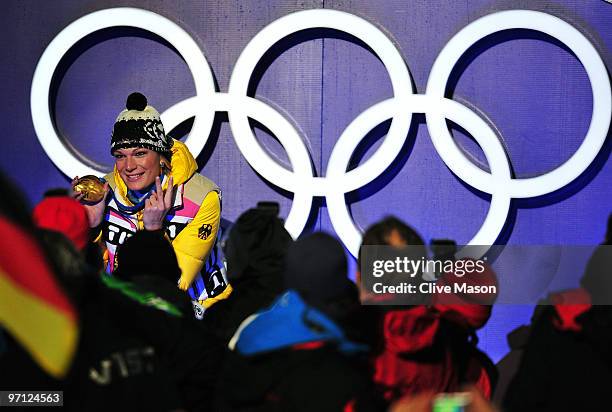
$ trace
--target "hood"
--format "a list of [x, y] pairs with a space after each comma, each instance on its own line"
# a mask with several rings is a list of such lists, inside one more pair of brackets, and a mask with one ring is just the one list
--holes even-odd
[[279, 297], [269, 309], [250, 316], [242, 323], [229, 343], [230, 350], [235, 351], [241, 355], [249, 357], [267, 353], [308, 343], [321, 342], [336, 344], [341, 352], [348, 354], [368, 350], [365, 346], [351, 342], [345, 336], [342, 330], [334, 322], [321, 312], [305, 304], [299, 294], [295, 291], [290, 290]]
[[243, 212], [231, 228], [224, 251], [227, 261], [227, 276], [235, 291], [257, 288], [261, 293], [272, 294], [271, 298], [275, 297], [284, 289], [282, 274], [287, 249], [292, 242], [292, 238], [284, 227], [283, 221], [273, 214], [262, 209], [256, 208]]
[[[173, 176], [175, 185], [179, 185], [188, 181], [197, 170], [197, 164], [193, 156], [185, 144], [178, 140], [173, 140], [171, 166], [170, 176]], [[113, 172], [105, 176], [105, 180], [109, 182], [117, 200], [126, 205], [133, 206], [127, 197], [127, 187], [120, 176], [115, 166]], [[162, 190], [167, 188], [168, 178], [162, 182]]]

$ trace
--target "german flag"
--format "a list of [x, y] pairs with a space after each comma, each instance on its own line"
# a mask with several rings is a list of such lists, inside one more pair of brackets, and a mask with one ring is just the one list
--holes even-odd
[[23, 230], [0, 215], [0, 325], [20, 343], [46, 372], [57, 378], [63, 377], [69, 369], [78, 341], [78, 321], [76, 311], [60, 288], [39, 247], [35, 240]]

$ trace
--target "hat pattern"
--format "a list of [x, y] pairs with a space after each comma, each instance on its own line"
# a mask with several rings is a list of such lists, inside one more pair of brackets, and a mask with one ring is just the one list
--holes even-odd
[[169, 154], [172, 146], [172, 140], [166, 136], [159, 114], [156, 109], [148, 105], [146, 97], [140, 93], [136, 92], [129, 95], [126, 104], [126, 109], [120, 113], [115, 122], [111, 139], [111, 155], [115, 150], [132, 147], [143, 147], [166, 155]]

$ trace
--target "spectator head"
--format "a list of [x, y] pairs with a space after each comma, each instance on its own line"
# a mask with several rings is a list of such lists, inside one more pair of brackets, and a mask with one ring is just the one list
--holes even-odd
[[266, 208], [254, 208], [248, 210], [241, 215], [232, 227], [225, 243], [224, 250], [227, 262], [227, 271], [228, 279], [234, 288], [240, 288], [241, 283], [255, 280], [272, 288], [279, 292], [282, 291], [282, 274], [284, 266], [284, 260], [287, 249], [293, 240], [284, 227], [283, 221], [278, 217], [276, 211]]
[[364, 234], [362, 241], [362, 245], [386, 245], [393, 246], [416, 245], [424, 245], [424, 242], [420, 235], [412, 228], [399, 219], [393, 216], [389, 216], [369, 227]]
[[45, 198], [37, 204], [33, 211], [33, 219], [36, 226], [42, 229], [52, 230], [64, 234], [74, 245], [78, 250], [83, 251], [87, 246], [89, 239], [89, 223], [87, 213], [83, 205], [70, 197], [57, 192], [59, 194], [49, 196], [49, 193], [57, 193], [55, 191], [48, 192]]
[[[370, 226], [365, 232], [363, 237], [361, 246], [388, 246], [400, 248], [407, 245], [424, 246], [425, 244], [421, 236], [411, 227], [399, 219], [393, 216], [389, 216]], [[361, 249], [358, 256], [357, 277], [357, 281], [360, 282], [360, 271], [362, 260]], [[423, 246], [422, 255], [426, 257], [426, 251]]]
[[333, 316], [329, 313], [334, 304], [347, 298], [356, 301], [358, 297], [356, 287], [347, 275], [347, 261], [344, 249], [338, 240], [326, 233], [318, 232], [302, 238], [294, 243], [287, 252], [285, 275], [285, 286], [289, 289], [295, 289], [307, 303]]
[[589, 292], [593, 305], [612, 305], [612, 277], [610, 274], [610, 267], [612, 267], [612, 245], [611, 241], [612, 233], [612, 214], [608, 217], [606, 238], [602, 245], [597, 248], [589, 260], [586, 267], [585, 272], [581, 280], [581, 286]]
[[136, 276], [146, 275], [164, 278], [173, 283], [177, 282], [181, 274], [176, 255], [171, 244], [165, 237], [162, 231], [149, 231], [144, 230], [136, 232], [133, 236], [126, 239], [124, 243], [117, 249], [116, 260], [117, 266], [115, 270], [114, 275], [121, 279], [129, 281]]

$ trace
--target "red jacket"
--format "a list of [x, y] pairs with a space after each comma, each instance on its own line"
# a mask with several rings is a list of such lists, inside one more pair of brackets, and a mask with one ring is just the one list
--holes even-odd
[[[415, 394], [426, 391], [441, 392], [452, 392], [461, 390], [461, 386], [467, 383], [475, 384], [487, 399], [491, 397], [495, 376], [494, 365], [486, 355], [478, 350], [471, 338], [475, 331], [485, 325], [491, 314], [491, 306], [477, 303], [492, 303], [494, 297], [481, 295], [480, 299], [468, 301], [465, 296], [453, 295], [434, 296], [430, 306], [419, 305], [400, 310], [386, 311], [382, 317], [383, 341], [381, 352], [374, 357], [374, 380], [382, 389], [387, 400], [394, 400], [408, 394]], [[489, 270], [484, 279], [485, 283], [496, 283], [494, 272]], [[453, 281], [451, 274], [437, 281], [446, 284]]]

